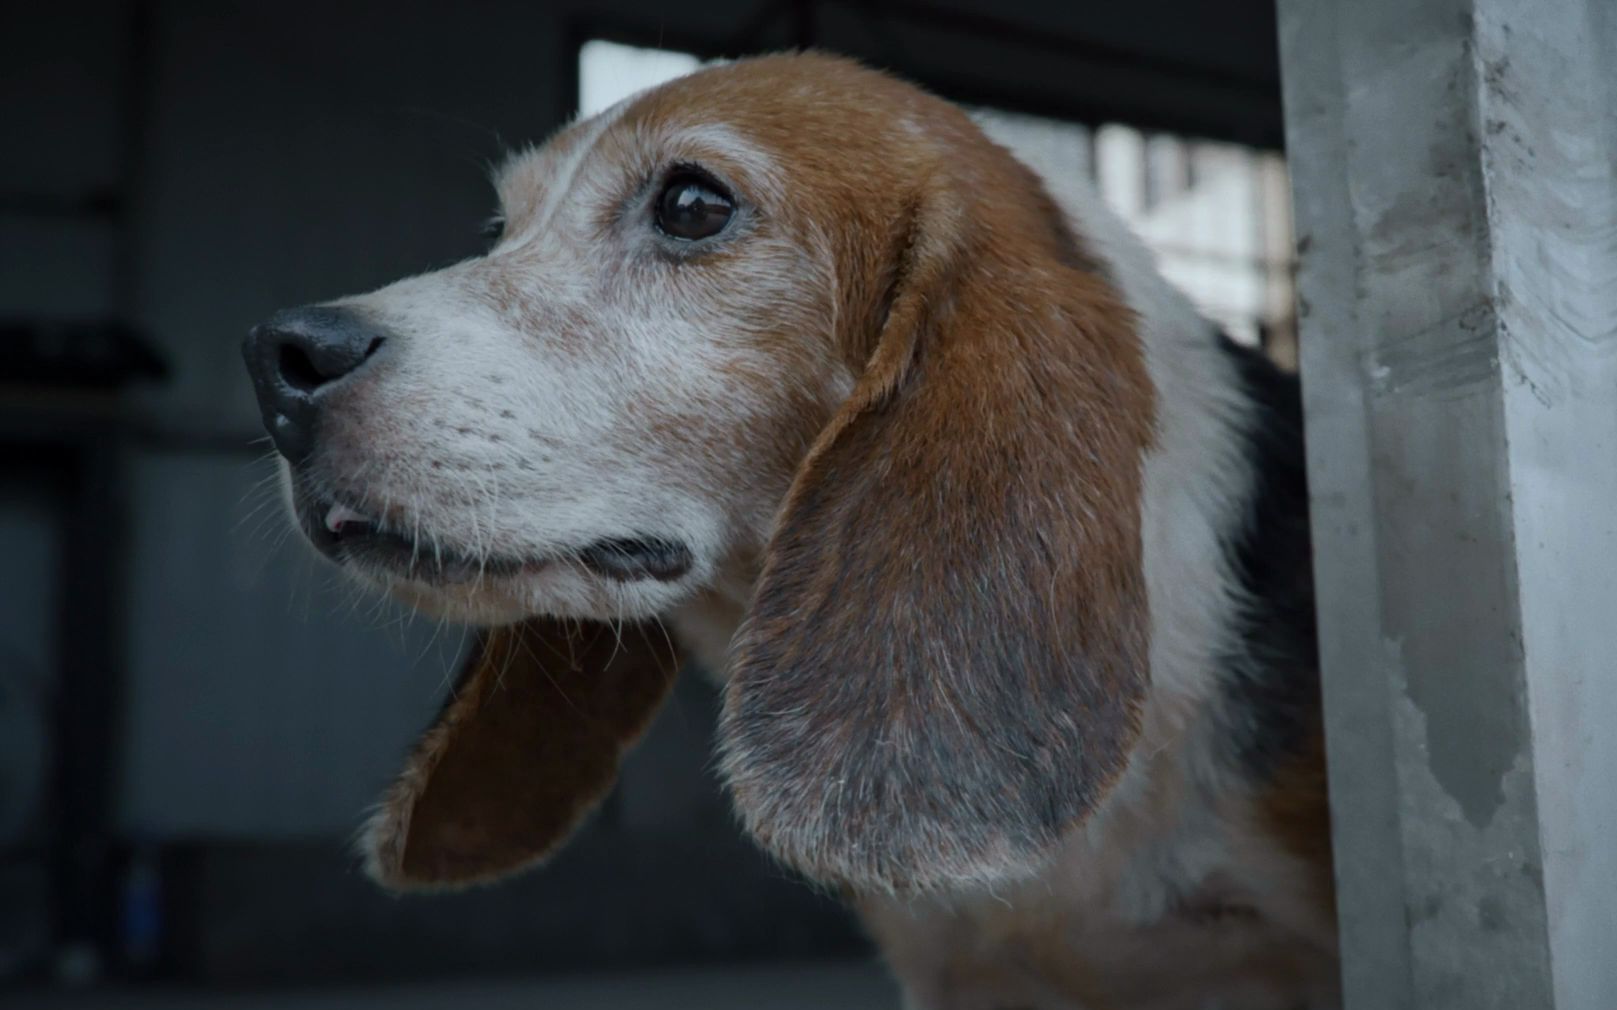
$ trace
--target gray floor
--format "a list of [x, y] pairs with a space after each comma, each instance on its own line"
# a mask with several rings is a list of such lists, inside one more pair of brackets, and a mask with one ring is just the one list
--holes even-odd
[[27, 994], [18, 999], [0, 996], [0, 1003], [15, 1010], [340, 1010], [453, 1008], [457, 1010], [510, 1010], [554, 1007], [569, 1010], [772, 1010], [889, 1010], [898, 1006], [897, 991], [878, 964], [839, 964], [819, 966], [764, 967], [716, 970], [678, 970], [630, 975], [588, 976], [542, 980], [447, 983], [242, 993], [217, 991], [104, 990], [70, 994]]

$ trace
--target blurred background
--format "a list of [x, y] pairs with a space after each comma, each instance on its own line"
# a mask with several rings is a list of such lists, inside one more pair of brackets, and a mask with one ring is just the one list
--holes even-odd
[[276, 309], [350, 293], [479, 252], [493, 201], [486, 174], [507, 149], [540, 140], [570, 118], [711, 60], [807, 45], [858, 55], [969, 106], [987, 128], [1061, 187], [1091, 181], [1155, 248], [1164, 269], [1237, 338], [1295, 360], [1289, 192], [1283, 158], [1274, 19], [1270, 0], [830, 2], [591, 0], [446, 4], [62, 0], [6, 10], [0, 32], [0, 1002], [21, 1006], [734, 1006], [891, 1006], [895, 997], [850, 916], [755, 853], [735, 829], [708, 765], [716, 696], [703, 679], [688, 675], [597, 819], [549, 867], [498, 888], [449, 897], [389, 899], [359, 876], [348, 842], [439, 701], [464, 636], [355, 594], [287, 532], [237, 347], [247, 327]]

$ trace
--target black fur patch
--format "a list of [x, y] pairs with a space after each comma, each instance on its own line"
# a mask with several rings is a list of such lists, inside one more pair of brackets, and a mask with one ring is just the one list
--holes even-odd
[[1221, 347], [1234, 363], [1242, 393], [1258, 408], [1245, 440], [1256, 478], [1244, 525], [1228, 544], [1235, 573], [1248, 601], [1239, 616], [1239, 641], [1226, 665], [1225, 716], [1234, 733], [1230, 756], [1240, 770], [1261, 783], [1302, 749], [1317, 721], [1320, 704], [1318, 654], [1300, 388], [1296, 376], [1281, 371], [1262, 353], [1220, 337]]

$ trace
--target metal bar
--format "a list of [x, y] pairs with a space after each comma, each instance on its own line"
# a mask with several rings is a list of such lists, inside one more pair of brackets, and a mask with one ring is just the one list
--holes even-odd
[[111, 435], [71, 453], [61, 536], [61, 586], [57, 609], [57, 649], [60, 673], [54, 707], [53, 757], [55, 820], [52, 842], [55, 936], [60, 970], [76, 981], [94, 980], [116, 948], [118, 844], [110, 821], [123, 661], [122, 636], [118, 633], [123, 577], [125, 519], [121, 447]]
[[1300, 320], [1345, 997], [1349, 1009], [1617, 1007], [1617, 964], [1608, 954], [1617, 923], [1617, 738], [1601, 728], [1617, 715], [1617, 465], [1617, 172], [1617, 125], [1611, 116], [1617, 21], [1606, 0], [1280, 1], [1280, 28], [1287, 128], [1298, 227]]
[[1101, 42], [1092, 38], [1051, 28], [1046, 24], [1027, 23], [996, 15], [913, 0], [828, 0], [827, 5], [846, 7], [910, 23], [945, 30], [980, 40], [1061, 53], [1087, 68], [1135, 73], [1145, 72], [1188, 88], [1215, 88], [1261, 101], [1272, 98], [1273, 83], [1256, 76]]
[[122, 221], [126, 211], [125, 199], [121, 191], [97, 190], [92, 192], [72, 196], [46, 193], [18, 192], [0, 193], [0, 216], [20, 218], [69, 221], [80, 220], [95, 223]]

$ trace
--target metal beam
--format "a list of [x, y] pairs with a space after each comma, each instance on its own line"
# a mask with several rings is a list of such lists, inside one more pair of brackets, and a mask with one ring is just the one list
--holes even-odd
[[1617, 4], [1601, 0], [1279, 0], [1282, 68], [1300, 254], [1299, 305], [1345, 997], [1350, 1010], [1617, 1007], [1617, 597], [1617, 77]]

